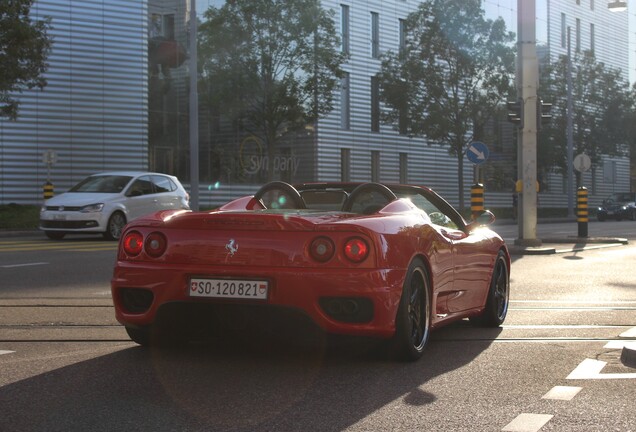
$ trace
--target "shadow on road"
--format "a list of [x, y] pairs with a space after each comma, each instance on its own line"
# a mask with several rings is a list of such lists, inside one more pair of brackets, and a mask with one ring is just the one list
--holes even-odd
[[378, 353], [378, 345], [364, 340], [338, 339], [325, 345], [318, 343], [303, 346], [293, 343], [284, 345], [261, 340], [241, 345], [200, 344], [177, 350], [157, 350], [134, 347], [72, 365], [0, 388], [0, 430], [11, 431], [297, 431], [340, 431], [359, 421], [395, 400], [416, 408], [435, 402], [435, 390], [422, 388], [428, 381], [469, 363], [491, 344], [489, 340], [465, 342], [432, 341], [420, 362], [404, 363], [391, 360]]

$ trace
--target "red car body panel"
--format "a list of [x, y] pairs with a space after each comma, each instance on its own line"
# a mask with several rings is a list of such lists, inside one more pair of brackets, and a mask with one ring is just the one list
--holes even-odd
[[[395, 333], [397, 311], [407, 270], [414, 258], [419, 257], [427, 264], [432, 290], [432, 327], [480, 313], [484, 309], [497, 253], [503, 250], [510, 264], [505, 242], [488, 228], [469, 230], [462, 218], [460, 227], [445, 227], [431, 223], [429, 215], [406, 198], [398, 198], [370, 216], [340, 211], [292, 210], [264, 210], [260, 201], [251, 196], [240, 198], [212, 212], [170, 211], [159, 212], [128, 224], [122, 236], [111, 285], [117, 320], [127, 327], [141, 327], [154, 324], [160, 307], [172, 303], [269, 305], [300, 310], [326, 332], [387, 338]], [[260, 280], [269, 281], [268, 297], [264, 300], [196, 298], [189, 296], [191, 277]], [[364, 322], [345, 322], [330, 316], [320, 302], [322, 298], [367, 298], [372, 304], [372, 319]], [[145, 249], [133, 257], [124, 247], [126, 234], [135, 231], [145, 239], [152, 233], [161, 233], [166, 239], [166, 247], [159, 257], [152, 257]], [[351, 238], [363, 239], [370, 248], [368, 256], [359, 264], [345, 257], [344, 244]], [[313, 259], [309, 250], [316, 237], [329, 238], [334, 244], [334, 256], [324, 263]], [[122, 289], [144, 290], [152, 293], [152, 302], [143, 310], [136, 310], [125, 303]], [[414, 193], [433, 194], [426, 188], [411, 187]]]

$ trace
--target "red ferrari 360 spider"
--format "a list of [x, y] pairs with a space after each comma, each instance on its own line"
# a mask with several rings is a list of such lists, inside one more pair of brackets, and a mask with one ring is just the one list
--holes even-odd
[[469, 223], [445, 200], [429, 188], [403, 185], [323, 183], [311, 183], [292, 186], [281, 181], [265, 184], [256, 194], [234, 200], [213, 211], [197, 212], [186, 210], [161, 211], [128, 223], [121, 237], [112, 283], [112, 293], [118, 321], [123, 324], [132, 340], [142, 345], [159, 343], [175, 334], [172, 330], [204, 317], [231, 320], [238, 316], [234, 311], [243, 310], [248, 317], [267, 312], [270, 317], [293, 315], [305, 316], [327, 333], [377, 337], [387, 339], [400, 358], [414, 360], [421, 357], [431, 330], [459, 319], [468, 318], [480, 325], [499, 326], [504, 320], [508, 310], [510, 257], [503, 239], [487, 227], [495, 219], [488, 210]]

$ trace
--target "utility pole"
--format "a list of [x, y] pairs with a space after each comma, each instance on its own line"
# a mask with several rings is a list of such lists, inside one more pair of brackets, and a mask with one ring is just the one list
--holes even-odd
[[198, 91], [197, 48], [197, 22], [195, 0], [190, 0], [190, 13], [189, 17], [190, 21], [189, 60], [189, 81], [190, 85], [189, 96], [189, 120], [190, 152], [190, 206], [192, 210], [199, 210], [199, 145], [198, 122]]
[[518, 24], [518, 38], [517, 71], [516, 80], [518, 97], [523, 106], [522, 112], [523, 120], [518, 135], [518, 178], [522, 183], [522, 190], [518, 203], [519, 207], [518, 218], [519, 237], [514, 243], [523, 246], [541, 246], [541, 240], [537, 238], [537, 114], [538, 61], [536, 51], [536, 15], [535, 0], [517, 0]]

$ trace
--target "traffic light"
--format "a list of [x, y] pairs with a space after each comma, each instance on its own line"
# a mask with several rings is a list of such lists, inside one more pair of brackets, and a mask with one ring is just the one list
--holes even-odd
[[517, 102], [507, 102], [508, 113], [507, 117], [509, 122], [516, 124], [518, 128], [523, 128], [523, 102], [520, 98]]
[[545, 103], [539, 99], [537, 101], [537, 129], [541, 129], [541, 125], [547, 124], [551, 121], [552, 117], [550, 113], [552, 107], [552, 103]]

